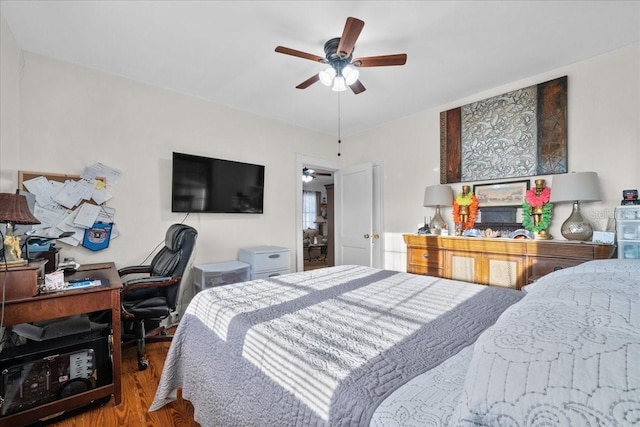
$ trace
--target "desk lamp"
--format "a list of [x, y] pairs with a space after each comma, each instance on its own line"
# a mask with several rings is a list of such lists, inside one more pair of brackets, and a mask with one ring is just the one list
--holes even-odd
[[448, 206], [452, 205], [453, 199], [453, 193], [452, 188], [448, 185], [435, 185], [426, 187], [424, 195], [424, 201], [423, 205], [426, 207], [436, 207], [436, 212], [429, 225], [430, 230], [432, 234], [441, 235], [443, 230], [447, 230], [447, 224], [442, 217], [440, 213], [440, 206]]
[[12, 263], [25, 262], [21, 256], [20, 238], [14, 235], [14, 228], [15, 224], [38, 224], [41, 222], [32, 215], [29, 209], [26, 197], [22, 195], [9, 193], [0, 193], [0, 223], [6, 223], [6, 235], [3, 242], [4, 248], [4, 257], [6, 263]]
[[558, 202], [573, 201], [573, 209], [571, 214], [567, 220], [561, 225], [561, 234], [568, 240], [586, 241], [591, 239], [593, 234], [593, 228], [590, 222], [581, 215], [580, 208], [580, 201], [600, 201], [600, 191], [597, 173], [593, 172], [576, 172], [553, 176], [550, 202]]

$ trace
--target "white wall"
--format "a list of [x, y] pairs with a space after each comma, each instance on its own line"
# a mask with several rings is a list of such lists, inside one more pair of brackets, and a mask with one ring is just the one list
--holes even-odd
[[[640, 45], [636, 44], [588, 60], [476, 94], [403, 119], [362, 134], [342, 139], [343, 158], [350, 164], [383, 159], [384, 169], [385, 268], [401, 270], [406, 269], [406, 253], [401, 234], [415, 231], [425, 216], [429, 219], [435, 210], [421, 206], [425, 186], [439, 183], [439, 114], [443, 111], [503, 93], [563, 76], [568, 75], [568, 165], [570, 171], [596, 171], [599, 175], [603, 198], [602, 202], [583, 204], [583, 211], [596, 227], [604, 227], [622, 198], [622, 190], [640, 188], [640, 75]], [[571, 203], [555, 204], [550, 231], [556, 240], [564, 240], [559, 231], [562, 222], [570, 215]], [[452, 227], [451, 209], [444, 209], [443, 215]], [[462, 184], [457, 184], [452, 186], [457, 193]], [[553, 186], [551, 177], [547, 176], [547, 185]]]
[[[150, 86], [33, 54], [23, 51], [23, 59], [17, 68], [20, 76], [19, 97], [19, 153], [12, 153], [5, 163], [12, 165], [1, 173], [11, 177], [2, 183], [2, 191], [13, 191], [17, 185], [17, 170], [78, 174], [84, 167], [98, 161], [122, 170], [122, 180], [110, 188], [114, 196], [106, 205], [116, 209], [115, 221], [121, 234], [107, 249], [95, 253], [81, 247], [75, 248], [62, 244], [62, 256], [74, 256], [79, 263], [113, 260], [120, 266], [140, 263], [162, 241], [168, 225], [183, 220], [184, 214], [170, 213], [171, 151], [178, 151], [265, 165], [265, 205], [263, 215], [191, 214], [185, 222], [200, 231], [194, 263], [235, 260], [239, 247], [269, 244], [292, 248], [291, 263], [295, 261], [295, 194], [301, 171], [296, 170], [296, 152], [322, 159], [335, 156], [332, 138]], [[15, 104], [15, 99], [7, 99], [9, 105]], [[5, 88], [3, 84], [2, 97], [5, 102]]]
[[0, 16], [0, 87], [1, 91], [0, 102], [0, 191], [10, 191], [17, 172], [17, 159], [19, 159], [18, 145], [19, 141], [19, 74], [21, 53], [5, 21]]

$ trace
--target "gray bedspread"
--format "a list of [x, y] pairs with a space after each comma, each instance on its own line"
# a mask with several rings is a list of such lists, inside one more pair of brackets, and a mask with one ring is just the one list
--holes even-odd
[[151, 410], [156, 410], [175, 399], [177, 388], [182, 387], [184, 397], [194, 404], [196, 421], [206, 426], [366, 426], [378, 405], [393, 391], [414, 377], [436, 366], [476, 340], [479, 334], [494, 322], [503, 311], [523, 296], [519, 291], [481, 286], [455, 281], [355, 266], [341, 266], [209, 289], [196, 295], [176, 331]]

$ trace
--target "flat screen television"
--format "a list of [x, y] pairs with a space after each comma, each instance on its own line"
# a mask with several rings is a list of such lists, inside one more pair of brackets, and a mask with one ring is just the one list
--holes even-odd
[[172, 163], [172, 212], [217, 213], [263, 213], [264, 183], [265, 166], [174, 152]]

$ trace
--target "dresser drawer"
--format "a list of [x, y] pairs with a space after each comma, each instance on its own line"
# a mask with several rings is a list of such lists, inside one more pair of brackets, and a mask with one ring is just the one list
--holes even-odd
[[541, 277], [554, 271], [578, 265], [584, 262], [583, 260], [573, 260], [558, 258], [550, 258], [538, 257], [532, 259], [531, 274], [528, 279], [529, 284], [530, 283], [541, 278]]

